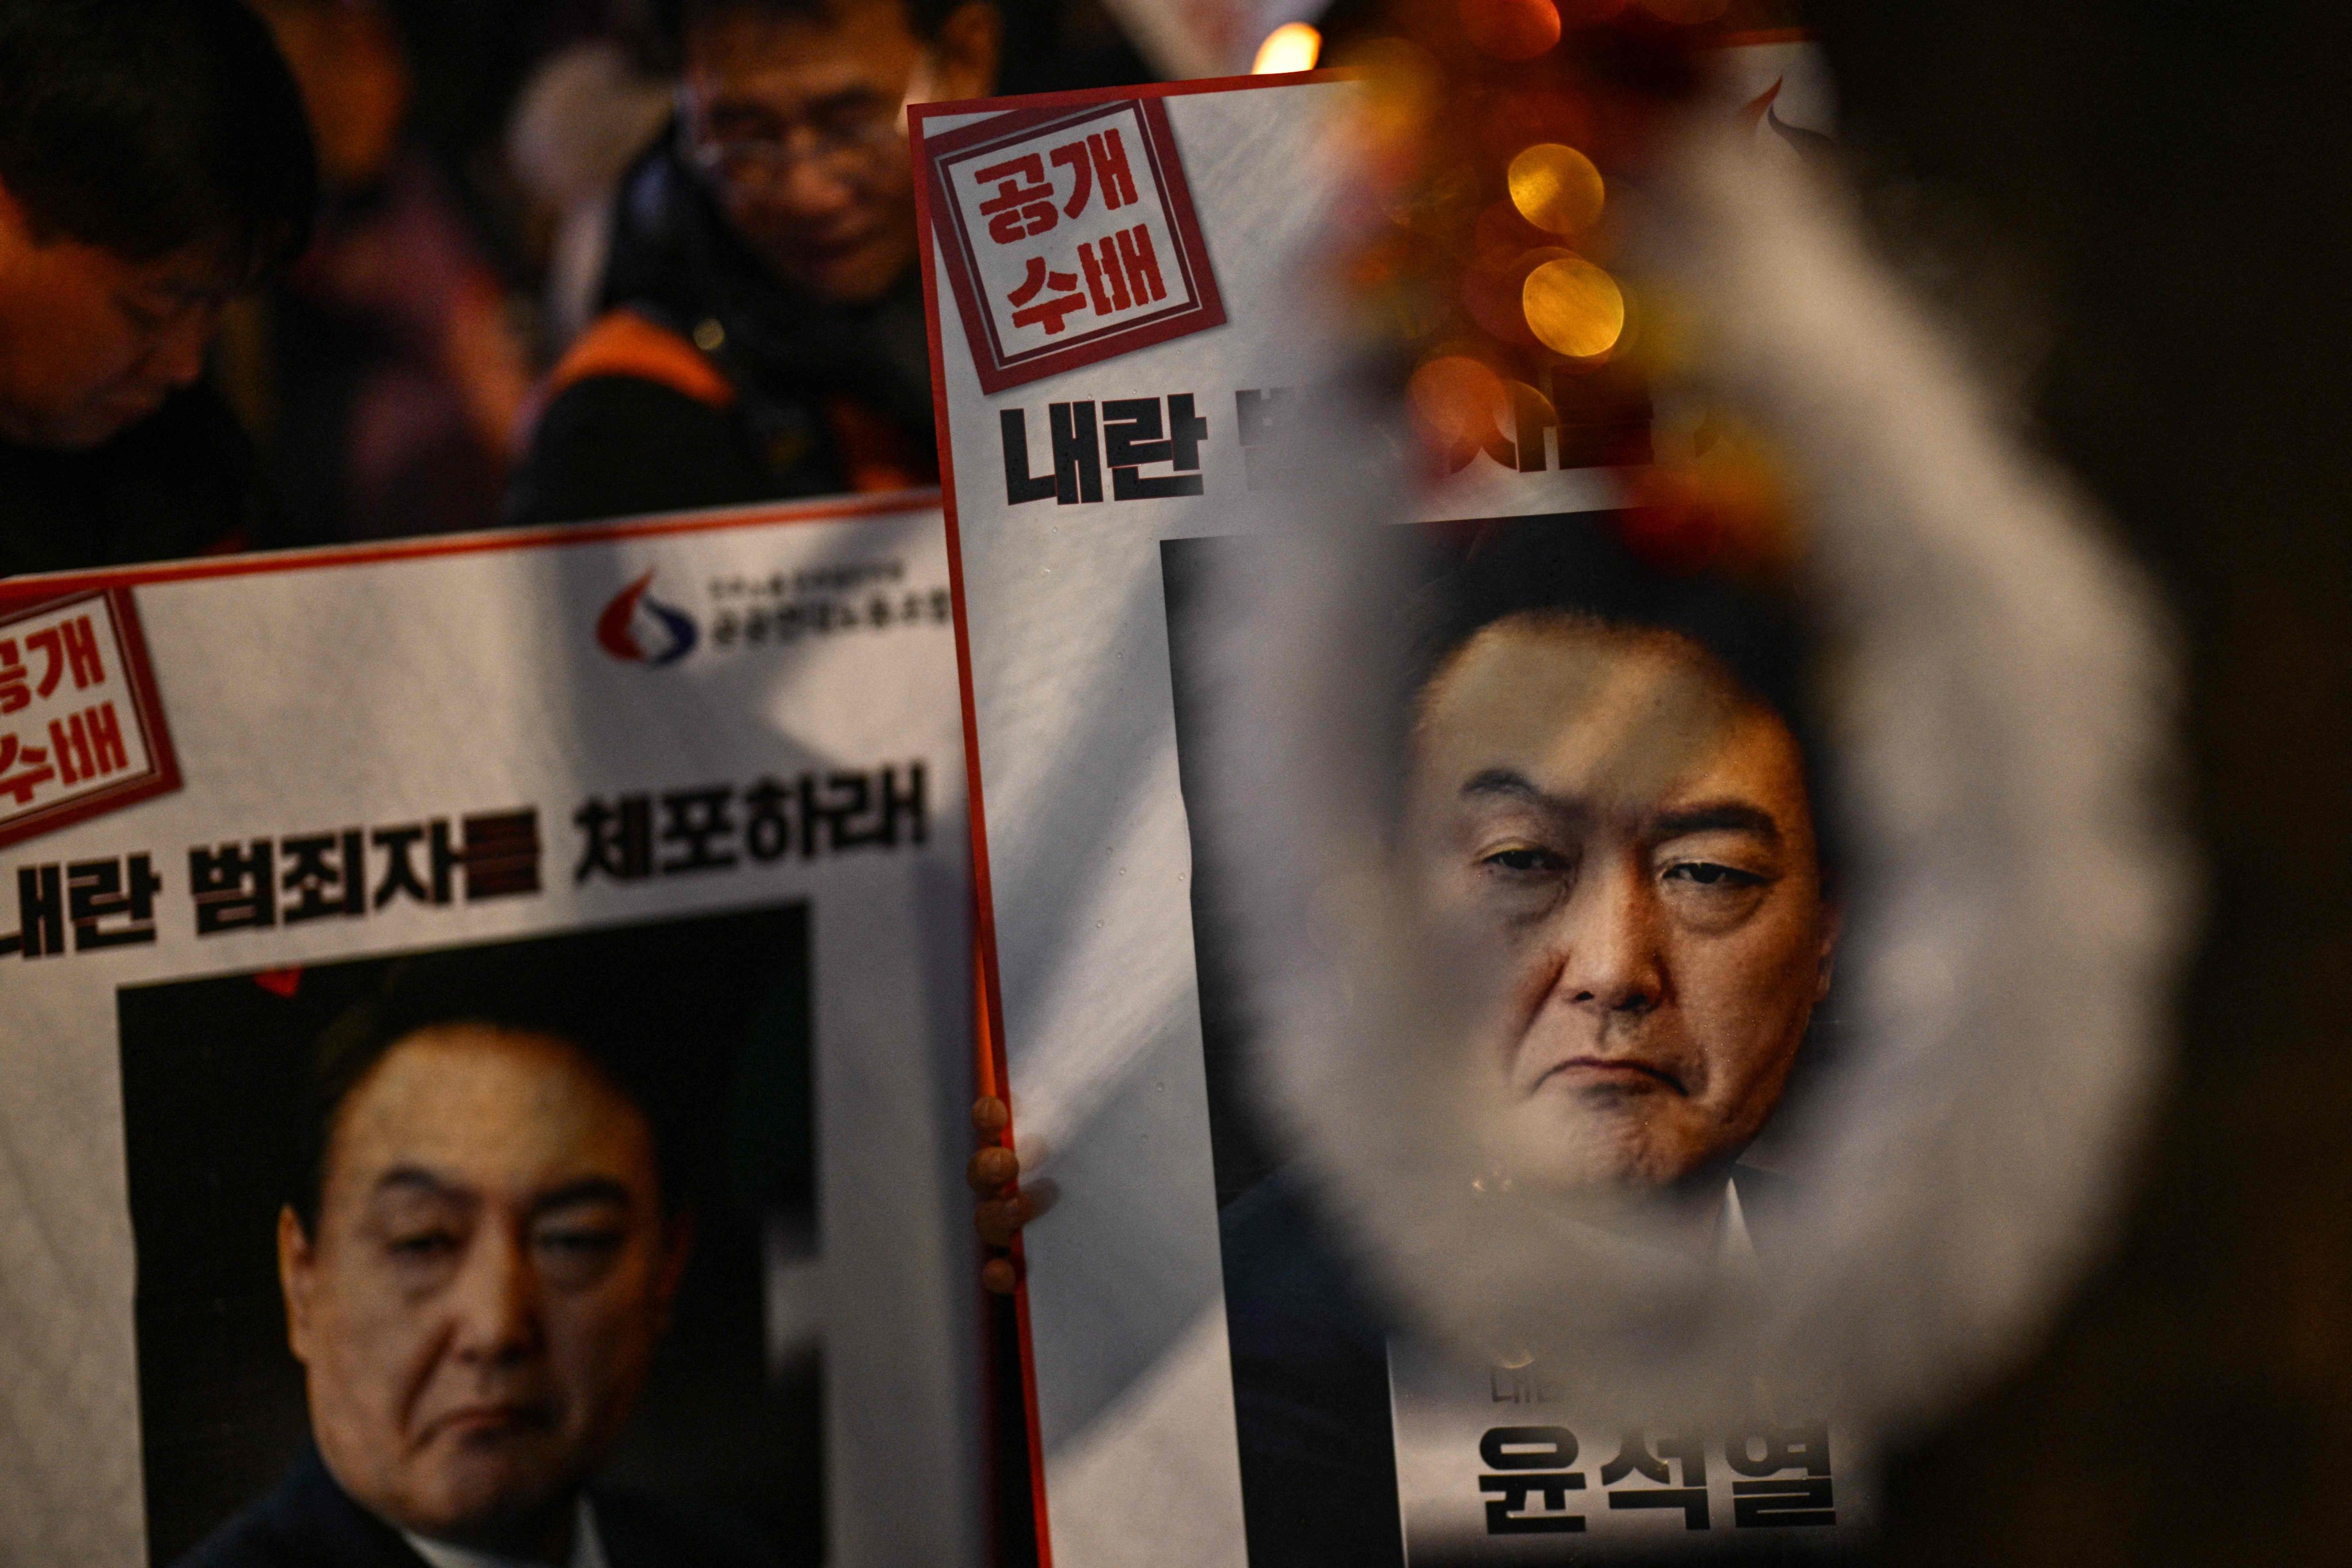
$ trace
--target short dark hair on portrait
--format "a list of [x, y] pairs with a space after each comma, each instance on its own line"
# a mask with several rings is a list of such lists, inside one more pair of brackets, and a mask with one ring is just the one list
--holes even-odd
[[1496, 520], [1454, 527], [1442, 568], [1426, 592], [1411, 685], [1417, 693], [1454, 652], [1487, 626], [1521, 614], [1559, 614], [1628, 631], [1664, 631], [1683, 637], [1718, 661], [1747, 695], [1780, 717], [1797, 743], [1813, 810], [1824, 879], [1835, 881], [1835, 825], [1825, 810], [1823, 761], [1812, 696], [1815, 659], [1811, 638], [1793, 605], [1725, 572], [1665, 570], [1642, 558], [1626, 543], [1616, 513], [1600, 512]]
[[693, 1026], [647, 965], [630, 933], [615, 932], [432, 952], [390, 962], [378, 985], [347, 1007], [321, 1032], [313, 1058], [299, 1153], [288, 1198], [310, 1235], [316, 1236], [335, 1122], [346, 1100], [394, 1048], [423, 1031], [442, 1026], [479, 1025], [553, 1037], [572, 1046], [646, 1118], [652, 1137], [666, 1209], [684, 1208], [702, 1182], [698, 1163], [686, 1156], [685, 1124], [702, 1085], [697, 1075], [697, 1055], [679, 1036]]
[[219, 245], [239, 279], [249, 280], [292, 261], [307, 243], [319, 191], [314, 152], [300, 94], [266, 26], [241, 0], [0, 0], [0, 177], [40, 233], [66, 236], [133, 261], [149, 261], [199, 243]]
[[[694, 28], [737, 16], [751, 16], [788, 22], [820, 20], [831, 15], [839, 0], [666, 0], [674, 22], [670, 36], [680, 40]], [[914, 35], [924, 39], [937, 38], [948, 17], [967, 0], [899, 0]]]

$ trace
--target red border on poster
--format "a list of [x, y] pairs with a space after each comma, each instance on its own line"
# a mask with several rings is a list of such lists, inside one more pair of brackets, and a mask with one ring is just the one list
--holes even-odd
[[921, 510], [937, 502], [939, 492], [927, 489], [866, 493], [797, 503], [765, 503], [603, 521], [439, 536], [377, 544], [330, 546], [239, 555], [226, 555], [0, 579], [0, 614], [10, 614], [26, 603], [102, 588], [134, 588], [153, 584], [371, 564], [398, 561], [666, 536], [776, 523], [821, 522]]
[[0, 579], [0, 620], [13, 619], [89, 599], [104, 599], [125, 652], [137, 714], [158, 767], [139, 778], [66, 801], [0, 829], [0, 847], [51, 833], [100, 815], [122, 810], [182, 787], [182, 775], [136, 607], [134, 590], [142, 586], [219, 578], [262, 575], [432, 558], [666, 536], [768, 524], [844, 521], [924, 509], [938, 502], [938, 492], [925, 489], [845, 497], [798, 504], [757, 506], [398, 542], [218, 557]]
[[[978, 1082], [1010, 1106], [1013, 1118], [998, 1138], [1002, 1147], [1013, 1148], [1020, 1110], [1009, 1080], [982, 782], [981, 775], [966, 595], [946, 384], [934, 181], [927, 176], [929, 144], [957, 133], [951, 130], [931, 136], [928, 123], [936, 119], [996, 112], [1053, 112], [1138, 99], [1155, 107], [1164, 100], [1198, 94], [1251, 90], [1348, 79], [1354, 74], [1339, 69], [1061, 91], [1011, 99], [958, 100], [910, 105], [908, 111], [927, 327], [931, 356], [934, 405], [966, 753], [967, 786], [983, 1011]], [[1014, 1298], [1023, 1400], [1026, 1419], [1034, 1534], [1039, 1568], [1052, 1568], [1050, 1525], [1024, 1257], [1017, 1233], [1011, 1248], [1017, 1279]]]
[[[915, 143], [918, 165], [936, 211], [944, 220], [939, 237], [976, 374], [984, 392], [992, 395], [1038, 379], [1100, 362], [1224, 323], [1226, 315], [1171, 123], [1160, 100], [1128, 89], [1123, 95], [1074, 107], [1024, 99], [1024, 106]], [[1187, 287], [1189, 300], [1145, 317], [1093, 330], [1067, 342], [1008, 355], [999, 337], [996, 321], [980, 295], [977, 253], [962, 211], [949, 187], [950, 164], [982, 156], [1005, 144], [1133, 108], [1145, 131], [1145, 152], [1177, 241], [1175, 264]]]

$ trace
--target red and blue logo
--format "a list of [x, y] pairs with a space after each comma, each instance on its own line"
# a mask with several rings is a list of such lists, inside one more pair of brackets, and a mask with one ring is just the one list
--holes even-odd
[[612, 599], [599, 616], [595, 632], [599, 644], [616, 658], [658, 668], [677, 662], [692, 651], [699, 640], [699, 632], [695, 621], [684, 613], [653, 597], [649, 591], [655, 574], [649, 571]]

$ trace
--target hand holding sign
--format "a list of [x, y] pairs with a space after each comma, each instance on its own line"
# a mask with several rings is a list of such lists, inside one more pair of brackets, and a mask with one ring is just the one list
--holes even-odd
[[[1000, 1099], [985, 1096], [975, 1102], [971, 1115], [975, 1129], [987, 1142], [973, 1154], [967, 1167], [967, 1181], [980, 1197], [974, 1207], [974, 1226], [982, 1242], [992, 1248], [1009, 1248], [1022, 1227], [1041, 1211], [1038, 1195], [1017, 1187], [1021, 1162], [1013, 1149], [995, 1142], [1010, 1123], [1009, 1107]], [[1009, 1295], [1014, 1289], [1019, 1274], [1010, 1256], [993, 1256], [982, 1266], [982, 1284], [993, 1294]]]

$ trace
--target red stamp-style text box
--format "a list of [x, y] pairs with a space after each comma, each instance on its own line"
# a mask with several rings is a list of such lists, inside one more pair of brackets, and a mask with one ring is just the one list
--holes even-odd
[[0, 613], [0, 846], [14, 844], [179, 788], [181, 779], [130, 589], [118, 587], [82, 591]]
[[990, 394], [1223, 323], [1224, 313], [1163, 101], [1137, 98], [1076, 108], [1017, 110], [924, 141], [938, 234], [982, 388]]

